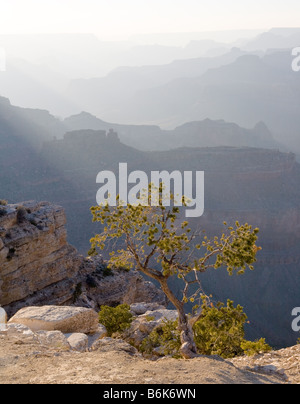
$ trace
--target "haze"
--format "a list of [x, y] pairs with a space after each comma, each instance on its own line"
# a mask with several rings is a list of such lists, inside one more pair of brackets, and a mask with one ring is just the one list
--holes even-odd
[[94, 33], [102, 39], [125, 39], [134, 34], [177, 32], [191, 32], [242, 29], [269, 29], [276, 26], [292, 27], [299, 25], [300, 3], [296, 0], [277, 1], [261, 0], [212, 0], [208, 1], [194, 0], [79, 0], [53, 0], [49, 1], [31, 0], [0, 0], [0, 34], [60, 33]]
[[[205, 172], [205, 211], [201, 218], [189, 218], [192, 229], [205, 229], [208, 236], [221, 235], [224, 229], [223, 223], [246, 222], [260, 229], [259, 244], [262, 248], [253, 272], [232, 281], [225, 271], [214, 271], [203, 278], [204, 292], [225, 303], [229, 298], [244, 307], [250, 322], [248, 329], [252, 339], [264, 337], [274, 347], [292, 346], [299, 336], [291, 329], [293, 307], [299, 307], [300, 229], [300, 59], [298, 55], [300, 46], [300, 1], [293, 0], [106, 0], [0, 0], [0, 223], [7, 224], [5, 201], [21, 206], [22, 201], [49, 201], [64, 208], [67, 215], [69, 241], [85, 256], [90, 248], [90, 239], [97, 231], [91, 217], [90, 207], [95, 205], [97, 192], [100, 187], [96, 182], [97, 174], [102, 171], [117, 172], [120, 163], [127, 164], [128, 173], [139, 171], [147, 174], [158, 171]], [[23, 273], [17, 283], [15, 265], [25, 250], [19, 241], [19, 234], [43, 235], [45, 230], [29, 209], [19, 229], [0, 230], [0, 275], [8, 273], [14, 287], [5, 286], [0, 278], [0, 305], [2, 291], [25, 288], [34, 300], [36, 295], [30, 279], [24, 283]], [[44, 303], [61, 281], [55, 278], [48, 294], [40, 291]], [[51, 235], [47, 245], [62, 234], [50, 227]], [[64, 248], [52, 254], [60, 263]], [[50, 271], [57, 277], [55, 265]], [[68, 274], [67, 267], [62, 267], [63, 274]]]

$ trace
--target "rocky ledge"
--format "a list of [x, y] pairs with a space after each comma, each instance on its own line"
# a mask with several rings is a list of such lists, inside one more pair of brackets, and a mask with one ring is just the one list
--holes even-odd
[[[6, 322], [0, 323], [0, 335], [2, 339], [6, 337], [16, 338], [20, 340], [35, 342], [55, 349], [72, 350], [83, 352], [92, 351], [99, 348], [104, 343], [101, 340], [107, 337], [107, 331], [104, 325], [99, 324], [98, 313], [92, 309], [70, 306], [34, 306], [32, 307], [25, 307], [19, 311]], [[131, 312], [135, 319], [127, 332], [127, 337], [124, 341], [118, 340], [125, 346], [130, 342], [130, 349], [128, 348], [132, 353], [138, 353], [134, 346], [138, 348], [143, 339], [147, 337], [154, 329], [162, 324], [165, 319], [177, 320], [177, 311], [172, 310], [168, 310], [163, 306], [153, 303], [135, 303], [130, 306]], [[151, 315], [151, 321], [148, 320]]]
[[[293, 347], [248, 359], [243, 357], [227, 361], [217, 357], [200, 357], [189, 361], [173, 359], [169, 357], [159, 358], [155, 361], [146, 359], [129, 343], [121, 339], [107, 338], [105, 327], [99, 324], [97, 313], [91, 309], [84, 308], [47, 306], [45, 307], [27, 307], [16, 313], [0, 331], [0, 383], [13, 384], [62, 383], [85, 384], [173, 384], [293, 384], [300, 383], [298, 366], [299, 362], [300, 346]], [[167, 311], [162, 305], [141, 303], [131, 305], [131, 311], [136, 317], [132, 330], [133, 336], [139, 338], [141, 332], [146, 334], [163, 319]], [[169, 311], [169, 316], [175, 316], [175, 312]], [[151, 314], [152, 320], [148, 321]]]

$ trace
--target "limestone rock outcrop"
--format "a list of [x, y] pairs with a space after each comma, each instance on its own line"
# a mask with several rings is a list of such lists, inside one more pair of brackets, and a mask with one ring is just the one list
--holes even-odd
[[42, 307], [26, 307], [17, 312], [9, 321], [9, 324], [17, 323], [25, 325], [33, 331], [54, 331], [56, 330], [65, 333], [84, 333], [88, 334], [97, 332], [98, 326], [98, 315], [94, 310], [85, 308], [63, 306], [65, 307], [51, 306], [44, 306]]
[[31, 202], [15, 205], [8, 205], [3, 208], [4, 212], [0, 218], [0, 304], [10, 312], [16, 302], [21, 302], [21, 308], [28, 297], [34, 304], [48, 302], [59, 304], [64, 304], [71, 298], [74, 285], [74, 277], [78, 273], [82, 260], [76, 249], [67, 243], [66, 220], [64, 209], [46, 202], [39, 203]]
[[96, 310], [103, 305], [114, 306], [121, 304], [130, 304], [143, 302], [152, 303], [156, 303], [160, 305], [167, 306], [168, 302], [166, 297], [163, 292], [159, 289], [151, 282], [145, 280], [137, 271], [115, 270], [108, 270], [105, 262], [101, 257], [85, 258], [83, 266], [86, 276], [83, 281], [77, 285], [78, 295], [76, 299], [76, 304], [80, 306], [85, 306], [92, 307]]
[[60, 352], [67, 351], [76, 351], [81, 353], [90, 351], [103, 350], [108, 345], [117, 344], [119, 349], [132, 353], [137, 353], [136, 349], [121, 339], [115, 342], [112, 338], [107, 338], [107, 330], [103, 325], [99, 324], [98, 315], [94, 310], [81, 307], [66, 306], [62, 307], [54, 306], [42, 306], [40, 307], [26, 307], [20, 310], [10, 319], [5, 328], [0, 329], [0, 339], [12, 340], [12, 343], [21, 345], [26, 344], [34, 344], [40, 348], [42, 347]]
[[122, 270], [108, 271], [102, 257], [86, 258], [79, 254], [77, 250], [67, 242], [66, 219], [64, 208], [46, 202], [36, 202], [32, 201], [14, 205], [0, 205], [0, 304], [10, 317], [22, 308], [29, 306], [80, 306], [93, 309], [98, 311], [101, 305], [116, 305], [124, 303], [131, 304], [137, 302], [157, 302], [163, 305], [167, 304], [164, 294], [150, 282], [145, 281], [143, 277], [136, 271], [127, 272]]

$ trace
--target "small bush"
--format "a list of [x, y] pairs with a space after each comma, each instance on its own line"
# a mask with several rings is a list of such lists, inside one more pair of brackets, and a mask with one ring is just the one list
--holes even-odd
[[116, 308], [106, 306], [102, 306], [102, 307], [99, 313], [99, 322], [105, 326], [107, 330], [108, 336], [111, 337], [115, 333], [121, 333], [130, 327], [133, 320], [133, 316], [130, 311], [130, 306], [125, 304], [117, 306]]
[[243, 308], [239, 305], [235, 308], [232, 301], [228, 300], [226, 307], [223, 303], [219, 303], [215, 306], [204, 301], [202, 308], [202, 312], [200, 320], [195, 323], [194, 328], [195, 342], [200, 353], [204, 355], [218, 355], [224, 358], [230, 358], [244, 354], [240, 344], [244, 338], [244, 325], [247, 321], [247, 317], [243, 310]]
[[8, 203], [8, 201], [1, 199], [0, 200], [0, 206], [6, 206]]
[[218, 355], [224, 358], [231, 358], [245, 354], [251, 356], [261, 352], [268, 352], [273, 349], [266, 343], [264, 338], [254, 342], [244, 340], [245, 335], [244, 326], [247, 321], [247, 317], [240, 305], [234, 307], [233, 302], [228, 299], [226, 307], [223, 303], [218, 303], [217, 306], [209, 305], [204, 298], [201, 317], [199, 321], [195, 323], [194, 328], [195, 341], [199, 352], [204, 355]]
[[261, 338], [260, 340], [253, 342], [244, 340], [241, 344], [241, 347], [246, 355], [249, 356], [253, 356], [260, 353], [266, 353], [272, 351], [272, 348], [267, 344], [265, 339]]
[[[193, 328], [195, 341], [199, 355], [217, 355], [226, 359], [244, 355], [250, 356], [271, 351], [272, 349], [263, 338], [257, 341], [253, 342], [245, 340], [244, 326], [247, 321], [247, 317], [240, 305], [234, 307], [233, 302], [228, 299], [226, 307], [222, 302], [214, 305], [203, 299], [202, 311], [200, 319], [195, 323]], [[180, 348], [181, 344], [180, 339], [180, 333], [178, 330], [178, 321], [167, 321], [165, 320], [162, 325], [154, 329], [143, 341], [139, 349], [143, 353], [152, 355], [156, 351], [160, 355], [170, 355], [176, 358], [180, 358]]]
[[180, 358], [181, 356], [179, 351], [181, 346], [180, 337], [180, 333], [178, 330], [178, 321], [170, 321], [164, 320], [162, 325], [156, 328], [150, 333], [148, 337], [144, 339], [139, 349], [143, 353], [152, 355], [154, 350], [157, 348], [161, 348], [159, 350], [160, 354], [165, 355], [170, 355], [175, 358]]

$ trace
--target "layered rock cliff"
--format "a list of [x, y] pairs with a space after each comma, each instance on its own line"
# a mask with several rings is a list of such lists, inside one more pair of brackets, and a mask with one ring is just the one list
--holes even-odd
[[67, 243], [66, 218], [63, 208], [46, 202], [28, 202], [17, 205], [1, 205], [0, 210], [0, 305], [6, 309], [10, 316], [22, 307], [30, 305], [61, 305], [72, 304], [98, 309], [102, 304], [113, 305], [124, 303], [132, 303], [142, 301], [166, 303], [163, 293], [151, 283], [147, 282], [136, 272], [127, 273], [123, 271], [105, 272], [106, 268], [101, 257], [92, 259], [81, 256], [76, 249]]

